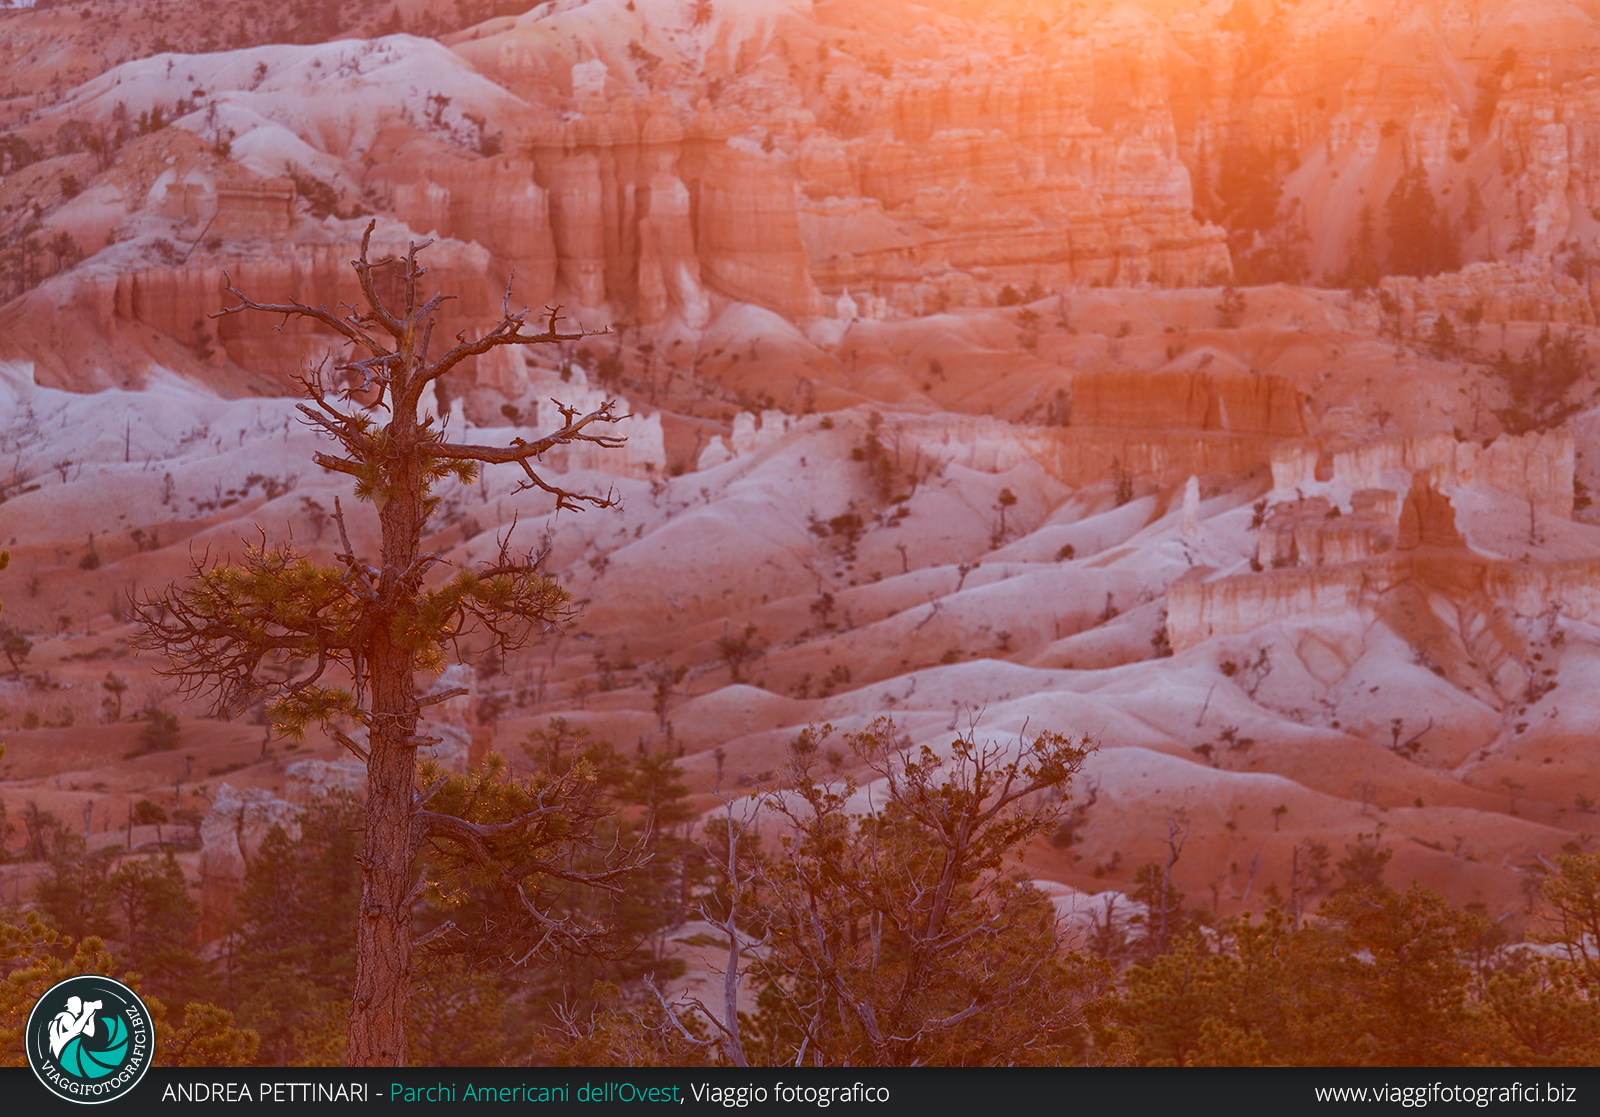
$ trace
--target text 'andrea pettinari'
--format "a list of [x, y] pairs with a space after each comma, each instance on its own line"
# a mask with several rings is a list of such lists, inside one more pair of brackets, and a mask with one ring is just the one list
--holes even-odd
[[165, 1084], [161, 1098], [162, 1102], [293, 1102], [363, 1102], [371, 1100], [370, 1087], [365, 1083], [268, 1082], [252, 1085], [247, 1082], [176, 1082]]

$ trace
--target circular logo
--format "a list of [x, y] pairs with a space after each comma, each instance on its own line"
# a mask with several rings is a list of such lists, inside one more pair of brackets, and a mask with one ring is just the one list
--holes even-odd
[[65, 979], [46, 992], [32, 1008], [25, 1030], [26, 1057], [41, 1083], [54, 1094], [69, 1101], [88, 1104], [102, 1103], [126, 1095], [142, 1078], [153, 1059], [154, 1023], [146, 1006], [128, 986], [105, 976], [87, 975]]

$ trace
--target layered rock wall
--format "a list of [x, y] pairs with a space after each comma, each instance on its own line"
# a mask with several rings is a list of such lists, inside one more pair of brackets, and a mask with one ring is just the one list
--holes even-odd
[[1178, 484], [1195, 475], [1237, 475], [1265, 465], [1276, 441], [1266, 436], [1220, 432], [1190, 432], [1130, 431], [1101, 428], [1029, 428], [976, 417], [944, 416], [906, 421], [901, 428], [904, 454], [919, 455], [923, 463], [952, 463], [987, 472], [1004, 472], [1026, 461], [1036, 462], [1055, 478], [1073, 487], [1115, 480], [1122, 475], [1163, 485]]
[[1432, 319], [1442, 313], [1450, 316], [1459, 336], [1472, 337], [1471, 327], [1465, 325], [1469, 313], [1481, 314], [1481, 322], [1495, 324], [1518, 321], [1595, 324], [1598, 288], [1543, 265], [1480, 261], [1468, 264], [1459, 271], [1420, 279], [1402, 276], [1384, 277], [1378, 288], [1392, 297], [1400, 308], [1401, 321], [1423, 336], [1432, 328]]
[[[324, 353], [344, 353], [344, 342], [312, 320], [248, 313], [213, 320], [209, 316], [237, 301], [225, 291], [228, 280], [255, 301], [268, 304], [294, 301], [333, 308], [342, 303], [360, 304], [361, 291], [350, 261], [358, 254], [358, 241], [329, 244], [276, 244], [222, 264], [203, 257], [191, 262], [138, 269], [93, 280], [102, 327], [110, 327], [112, 318], [146, 325], [198, 351], [209, 350], [218, 360], [226, 358], [253, 370], [294, 374]], [[430, 247], [423, 259], [431, 274], [426, 282], [461, 295], [458, 300], [446, 303], [439, 317], [438, 333], [448, 337], [460, 329], [479, 329], [500, 304], [489, 273], [489, 253], [474, 246], [446, 242]], [[397, 281], [379, 276], [380, 295], [395, 303], [402, 297]], [[374, 243], [373, 256], [404, 249], [404, 244]]]
[[[732, 143], [729, 123], [703, 110], [682, 116], [664, 99], [585, 101], [580, 114], [563, 122], [523, 122], [517, 143], [526, 161], [503, 160], [505, 182], [514, 190], [534, 186], [546, 196], [544, 223], [551, 231], [550, 281], [561, 296], [592, 308], [607, 303], [636, 306], [643, 322], [656, 322], [673, 313], [702, 326], [708, 314], [703, 284], [794, 318], [817, 313], [808, 260], [800, 235], [793, 174], [786, 156]], [[495, 247], [502, 240], [495, 220], [474, 227], [452, 209], [448, 234]], [[456, 190], [478, 197], [498, 188], [469, 171]]]
[[506, 270], [516, 272], [515, 297], [534, 308], [550, 302], [554, 296], [557, 261], [549, 192], [537, 182], [531, 162], [522, 158], [502, 157], [473, 161], [454, 159], [411, 168], [416, 178], [393, 183], [394, 215], [419, 233], [430, 233], [480, 245], [491, 251]]
[[1402, 506], [1397, 529], [1396, 549], [1404, 551], [1423, 547], [1436, 548], [1457, 548], [1465, 546], [1465, 541], [1456, 525], [1454, 509], [1448, 497], [1438, 491], [1428, 473], [1420, 472], [1414, 476], [1412, 485]]
[[292, 179], [276, 178], [253, 183], [236, 182], [218, 185], [215, 191], [214, 218], [208, 222], [206, 231], [209, 235], [236, 240], [275, 240], [288, 234], [295, 215], [296, 188]]
[[909, 61], [876, 85], [876, 107], [866, 135], [850, 139], [813, 135], [800, 147], [801, 189], [812, 199], [861, 197], [879, 202], [888, 222], [914, 223], [915, 229], [864, 240], [841, 238], [813, 253], [814, 274], [823, 289], [864, 288], [904, 309], [926, 309], [917, 280], [943, 268], [968, 273], [989, 284], [1056, 288], [1075, 285], [1197, 285], [1232, 272], [1222, 230], [1195, 220], [1190, 173], [1181, 158], [1170, 104], [1164, 98], [1127, 104], [1124, 112], [1091, 120], [1097, 60], [1085, 42], [1063, 46], [1058, 56], [1014, 56], [957, 72], [942, 61]]
[[1121, 475], [1164, 485], [1178, 484], [1195, 475], [1237, 475], [1265, 465], [1282, 439], [1304, 437], [1306, 430], [1303, 398], [1291, 382], [1277, 376], [1221, 377], [1200, 373], [1102, 373], [1075, 376], [1071, 383], [1070, 427], [1014, 427], [988, 420], [947, 417], [919, 422], [910, 428], [919, 451], [935, 459], [956, 461], [971, 468], [1002, 471], [1026, 458], [1036, 461], [1051, 475], [1072, 487], [1116, 479]]
[[1274, 375], [1224, 377], [1198, 372], [1183, 372], [1142, 374], [1117, 372], [1076, 375], [1071, 382], [1072, 426], [1179, 431], [1223, 431], [1280, 438], [1300, 438], [1308, 434], [1302, 394], [1289, 379]]
[[1212, 637], [1246, 633], [1268, 624], [1299, 622], [1353, 614], [1366, 602], [1413, 578], [1457, 601], [1478, 601], [1481, 613], [1498, 607], [1525, 618], [1548, 615], [1553, 611], [1591, 623], [1600, 620], [1600, 559], [1538, 565], [1498, 561], [1429, 548], [1360, 563], [1268, 571], [1204, 581], [1196, 579], [1173, 583], [1167, 590], [1168, 637], [1175, 650], [1183, 650]]
[[1553, 89], [1550, 70], [1537, 66], [1514, 71], [1507, 83], [1512, 87], [1499, 98], [1492, 134], [1501, 147], [1522, 189], [1519, 196], [1528, 248], [1537, 255], [1548, 255], [1568, 236], [1572, 201], [1592, 210], [1600, 205], [1600, 90], [1592, 76], [1582, 84]]
[[1316, 497], [1277, 504], [1258, 534], [1257, 564], [1264, 568], [1332, 565], [1366, 560], [1395, 548], [1400, 504], [1388, 490], [1365, 490], [1354, 494], [1352, 512], [1343, 515], [1326, 498]]
[[1225, 377], [1199, 373], [1116, 373], [1079, 374], [1071, 380], [1071, 416], [1069, 427], [1017, 426], [986, 418], [945, 415], [935, 418], [902, 420], [898, 427], [911, 452], [933, 462], [951, 462], [983, 471], [1003, 472], [1026, 460], [1037, 462], [1052, 476], [1073, 487], [1117, 479], [1121, 475], [1162, 485], [1178, 484], [1195, 475], [1235, 475], [1265, 466], [1285, 439], [1304, 439], [1307, 427], [1302, 395], [1288, 379], [1275, 376]]
[[1426, 471], [1438, 486], [1483, 485], [1532, 502], [1539, 510], [1565, 518], [1572, 516], [1574, 496], [1575, 442], [1570, 431], [1557, 431], [1516, 436], [1501, 435], [1486, 446], [1479, 442], [1463, 441], [1444, 433], [1415, 438], [1390, 440], [1339, 449], [1303, 442], [1281, 444], [1272, 451], [1273, 489], [1280, 499], [1325, 480], [1350, 490], [1395, 488], [1397, 478], [1407, 487], [1413, 474]]

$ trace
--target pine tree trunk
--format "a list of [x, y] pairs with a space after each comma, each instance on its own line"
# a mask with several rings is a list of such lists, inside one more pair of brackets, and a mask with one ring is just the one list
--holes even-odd
[[[430, 668], [461, 622], [485, 609], [508, 622], [548, 622], [559, 609], [533, 564], [519, 564], [502, 550], [499, 563], [528, 595], [507, 604], [475, 596], [467, 582], [446, 592], [445, 617], [418, 618], [420, 581], [439, 556], [417, 563], [430, 486], [452, 475], [469, 483], [478, 465], [520, 463], [530, 479], [517, 490], [541, 487], [558, 496], [558, 507], [611, 507], [614, 497], [562, 491], [539, 480], [529, 462], [554, 445], [586, 442], [603, 447], [622, 446], [623, 438], [585, 431], [591, 424], [616, 422], [611, 399], [585, 416], [563, 406], [564, 427], [535, 443], [498, 447], [446, 444], [443, 426], [417, 426], [418, 399], [459, 363], [496, 347], [581, 340], [596, 331], [559, 332], [559, 307], [547, 311], [541, 333], [527, 334], [526, 311], [511, 312], [508, 286], [499, 323], [473, 340], [459, 332], [456, 344], [431, 362], [425, 355], [443, 293], [421, 299], [416, 253], [430, 242], [411, 244], [405, 256], [368, 257], [377, 219], [368, 222], [355, 268], [368, 309], [257, 303], [229, 282], [225, 290], [237, 301], [218, 316], [254, 312], [315, 320], [353, 346], [347, 359], [311, 369], [299, 380], [309, 403], [299, 408], [309, 422], [340, 445], [340, 453], [315, 455], [323, 468], [356, 480], [356, 497], [375, 506], [381, 527], [381, 561], [376, 571], [357, 555], [338, 504], [343, 584], [323, 593], [330, 612], [287, 615], [282, 594], [296, 592], [282, 574], [279, 558], [302, 562], [291, 547], [253, 551], [243, 568], [252, 578], [222, 592], [230, 607], [218, 613], [211, 590], [168, 591], [138, 604], [142, 644], [172, 657], [174, 676], [202, 690], [216, 687], [218, 713], [230, 712], [266, 689], [275, 692], [283, 726], [292, 733], [318, 721], [366, 761], [368, 781], [360, 906], [355, 927], [356, 969], [348, 1031], [347, 1061], [358, 1066], [405, 1066], [413, 947], [411, 902], [417, 852], [415, 766], [420, 713], [414, 672], [422, 649]], [[366, 750], [333, 723], [341, 715], [353, 715], [368, 731]], [[275, 684], [256, 673], [283, 656], [291, 674]], [[354, 695], [339, 690], [345, 679], [323, 673], [329, 667], [355, 672]], [[380, 298], [377, 281], [391, 292], [396, 277], [403, 289], [396, 298]], [[377, 429], [386, 408], [391, 421]], [[40, 844], [30, 821], [30, 843]]]
[[395, 710], [394, 696], [409, 702], [411, 689], [410, 654], [387, 647], [372, 663], [374, 728], [370, 734], [361, 903], [356, 931], [356, 973], [348, 1036], [348, 1062], [354, 1066], [402, 1066], [406, 1065], [412, 942], [411, 911], [407, 899], [412, 886], [411, 804], [414, 767], [414, 747], [401, 742], [414, 731], [402, 721], [389, 721], [382, 715]]
[[[415, 746], [408, 741], [416, 734], [418, 717], [413, 678], [413, 657], [410, 650], [393, 646], [385, 616], [374, 627], [367, 648], [371, 689], [368, 774], [361, 903], [356, 934], [356, 971], [348, 1034], [348, 1063], [354, 1066], [406, 1066], [412, 950], [412, 914], [408, 901], [413, 881], [412, 823]], [[419, 472], [409, 451], [415, 444], [415, 415], [399, 414], [389, 428], [398, 450], [387, 471], [391, 497], [380, 505], [383, 568], [379, 593], [391, 595], [400, 576], [415, 560], [422, 532], [423, 504]]]

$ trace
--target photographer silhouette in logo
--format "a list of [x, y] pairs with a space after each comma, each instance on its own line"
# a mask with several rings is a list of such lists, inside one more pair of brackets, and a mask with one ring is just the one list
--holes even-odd
[[58, 1058], [68, 1042], [79, 1035], [94, 1036], [94, 1013], [103, 1008], [103, 1001], [98, 1000], [85, 1003], [77, 995], [68, 997], [67, 1007], [53, 1018], [49, 1025], [49, 1042], [52, 1054]]

